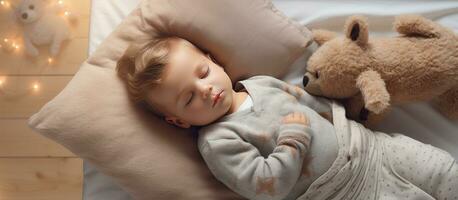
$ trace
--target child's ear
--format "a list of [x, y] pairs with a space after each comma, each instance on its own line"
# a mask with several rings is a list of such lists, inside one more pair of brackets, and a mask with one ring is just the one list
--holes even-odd
[[365, 46], [368, 42], [368, 24], [366, 18], [362, 16], [359, 16], [355, 15], [348, 18], [346, 22], [344, 30], [346, 34], [346, 37], [354, 41], [359, 45], [361, 46]]
[[135, 63], [133, 59], [130, 55], [123, 55], [117, 62], [117, 64], [116, 69], [119, 76], [124, 79], [128, 79], [127, 78], [129, 74], [133, 74], [135, 70]]
[[189, 128], [192, 126], [188, 123], [183, 121], [182, 120], [175, 117], [170, 116], [166, 116], [165, 119], [167, 123], [183, 128]]

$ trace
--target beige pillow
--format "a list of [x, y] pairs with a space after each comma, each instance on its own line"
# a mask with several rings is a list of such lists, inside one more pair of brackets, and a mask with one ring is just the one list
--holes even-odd
[[131, 104], [124, 86], [115, 73], [116, 62], [133, 39], [145, 37], [153, 37], [162, 32], [182, 37], [211, 52], [230, 74], [231, 78], [235, 79], [255, 74], [267, 74], [281, 76], [287, 70], [289, 65], [303, 53], [310, 40], [309, 32], [303, 27], [298, 26], [274, 9], [270, 1], [260, 0], [247, 1], [243, 0], [148, 0], [142, 2], [115, 30], [99, 47], [87, 61], [83, 63], [79, 71], [61, 93], [30, 118], [29, 126], [46, 136], [65, 146], [74, 153], [92, 164], [101, 172], [112, 177], [122, 187], [137, 199], [219, 199], [242, 199], [232, 192], [214, 178], [205, 165], [196, 147], [195, 136], [191, 135], [189, 130], [180, 130], [170, 126], [143, 110]]

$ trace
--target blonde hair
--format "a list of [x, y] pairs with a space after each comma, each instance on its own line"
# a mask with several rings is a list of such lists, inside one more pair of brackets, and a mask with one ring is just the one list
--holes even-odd
[[156, 39], [152, 39], [147, 41], [139, 41], [135, 42], [129, 46], [122, 57], [118, 60], [116, 69], [118, 74], [122, 79], [125, 82], [128, 92], [130, 98], [134, 103], [146, 105], [150, 109], [156, 114], [163, 117], [163, 114], [157, 110], [156, 106], [153, 105], [153, 102], [150, 102], [148, 97], [150, 89], [159, 84], [166, 65], [168, 64], [170, 49], [171, 51], [171, 41], [178, 38], [168, 37], [161, 37]]

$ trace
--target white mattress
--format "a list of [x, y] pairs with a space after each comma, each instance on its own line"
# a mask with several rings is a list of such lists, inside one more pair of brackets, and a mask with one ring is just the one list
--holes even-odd
[[[391, 24], [395, 15], [409, 13], [420, 14], [451, 28], [458, 32], [458, 1], [440, 1], [432, 0], [428, 1], [400, 0], [368, 1], [337, 1], [323, 0], [319, 1], [293, 0], [274, 0], [275, 5], [288, 16], [311, 28], [322, 28], [342, 32], [344, 21], [351, 14], [363, 14], [369, 17], [370, 35], [393, 35]], [[391, 133], [395, 132], [404, 134], [418, 140], [441, 148], [449, 152], [458, 160], [458, 122], [452, 122], [442, 116], [427, 103], [417, 103], [395, 109], [376, 129], [382, 131]], [[89, 52], [92, 53], [106, 36], [111, 32], [134, 7], [138, 4], [139, 0], [93, 0], [91, 10]], [[83, 200], [123, 200], [132, 199], [129, 195], [112, 182], [111, 178], [104, 176], [85, 161], [84, 166]], [[306, 59], [305, 55], [297, 60], [291, 73], [284, 79], [295, 84], [301, 82]]]

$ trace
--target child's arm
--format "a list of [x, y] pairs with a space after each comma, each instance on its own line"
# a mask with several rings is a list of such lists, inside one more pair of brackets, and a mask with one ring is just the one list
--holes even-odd
[[294, 118], [289, 118], [289, 123], [286, 116], [279, 130], [279, 135], [276, 148], [267, 158], [263, 157], [255, 146], [245, 141], [230, 129], [218, 130], [219, 139], [210, 139], [200, 143], [199, 148], [208, 166], [217, 179], [224, 183], [233, 190], [245, 197], [251, 199], [284, 199], [290, 192], [296, 183], [300, 176], [304, 157], [309, 148], [311, 137], [311, 130], [308, 125], [308, 120], [300, 113], [296, 113], [296, 120], [300, 120], [302, 116], [306, 119], [307, 123], [294, 123]]

